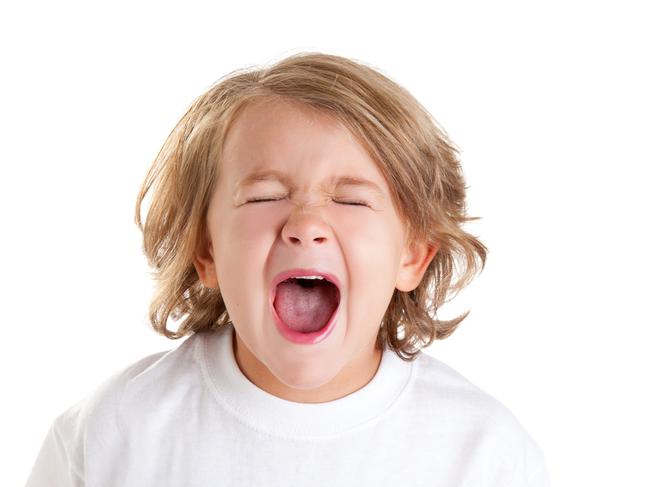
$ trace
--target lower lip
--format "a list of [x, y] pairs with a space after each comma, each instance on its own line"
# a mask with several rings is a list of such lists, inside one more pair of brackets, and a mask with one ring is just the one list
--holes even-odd
[[341, 302], [340, 295], [339, 296], [339, 303], [336, 309], [325, 326], [319, 330], [308, 333], [299, 332], [290, 328], [281, 320], [274, 307], [275, 291], [274, 289], [270, 297], [270, 306], [276, 326], [281, 334], [288, 340], [297, 344], [315, 344], [325, 340], [332, 332], [336, 324]]

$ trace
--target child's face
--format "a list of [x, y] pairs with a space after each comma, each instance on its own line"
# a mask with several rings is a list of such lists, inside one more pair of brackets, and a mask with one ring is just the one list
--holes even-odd
[[[386, 181], [373, 161], [343, 125], [321, 114], [315, 114], [296, 104], [261, 102], [246, 107], [231, 125], [224, 146], [220, 177], [207, 214], [210, 247], [198, 252], [195, 264], [204, 286], [219, 287], [236, 332], [234, 347], [239, 368], [257, 386], [279, 397], [298, 402], [323, 402], [342, 397], [364, 386], [375, 374], [382, 355], [374, 346], [380, 324], [395, 288], [407, 291], [416, 287], [435, 252], [421, 245], [405, 247], [404, 228], [395, 210]], [[336, 275], [341, 284], [338, 317], [331, 335], [317, 344], [296, 344], [286, 339], [277, 329], [269, 302], [272, 280], [281, 272], [294, 268], [313, 268]], [[251, 173], [273, 169], [286, 176], [286, 185], [275, 178], [241, 186]], [[345, 175], [370, 180], [378, 188], [350, 185], [335, 186], [336, 179]], [[250, 199], [280, 198], [276, 201], [252, 203]], [[370, 207], [341, 203], [365, 201]]]

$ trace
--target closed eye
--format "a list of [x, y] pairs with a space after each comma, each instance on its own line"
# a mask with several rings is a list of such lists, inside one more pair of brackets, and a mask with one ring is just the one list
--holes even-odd
[[362, 202], [342, 202], [336, 201], [334, 202], [347, 205], [364, 206], [368, 206], [366, 203]]
[[279, 198], [275, 199], [258, 199], [248, 200], [247, 203], [268, 202], [266, 201], [278, 201], [282, 198]]
[[[368, 204], [360, 201], [348, 202], [337, 201], [333, 200], [337, 203], [346, 205], [361, 206], [368, 206]], [[257, 203], [261, 202], [278, 201], [282, 200], [284, 198], [277, 198], [275, 199], [258, 199], [248, 200], [247, 203]]]

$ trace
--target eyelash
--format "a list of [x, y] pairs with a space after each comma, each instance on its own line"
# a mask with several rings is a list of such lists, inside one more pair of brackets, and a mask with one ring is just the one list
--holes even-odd
[[[336, 201], [334, 202], [347, 205], [358, 206], [368, 206], [368, 204], [364, 202], [360, 201], [354, 202], [342, 202]], [[248, 200], [247, 203], [256, 203], [261, 202], [278, 201], [282, 199], [283, 198], [278, 198], [276, 199], [258, 199]]]

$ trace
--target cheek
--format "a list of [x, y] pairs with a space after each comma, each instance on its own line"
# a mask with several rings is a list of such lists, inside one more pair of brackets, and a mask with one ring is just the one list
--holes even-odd
[[395, 236], [391, 234], [387, 226], [379, 222], [360, 224], [346, 225], [339, 223], [336, 228], [337, 235], [343, 252], [351, 268], [352, 274], [367, 277], [390, 267], [395, 257], [395, 247], [394, 240]]
[[246, 247], [253, 246], [265, 238], [264, 236], [272, 232], [273, 229], [277, 227], [282, 218], [280, 213], [277, 208], [272, 208], [273, 204], [259, 204], [259, 206], [251, 207], [244, 207], [235, 212], [229, 222], [228, 235], [228, 239], [232, 241], [236, 241], [238, 245]]
[[219, 231], [220, 246], [222, 250], [219, 255], [222, 268], [232, 276], [237, 276], [231, 285], [239, 290], [244, 289], [249, 292], [257, 288], [262, 281], [260, 277], [275, 237], [271, 220], [273, 218], [272, 211], [241, 211], [230, 214], [228, 218], [221, 221], [225, 224]]
[[348, 244], [367, 247], [371, 246], [374, 247], [391, 237], [390, 232], [390, 223], [382, 216], [367, 208], [344, 208], [337, 211], [333, 211], [331, 215], [332, 227], [334, 231], [341, 241], [347, 241]]
[[395, 219], [382, 214], [373, 213], [372, 217], [367, 217], [363, 219], [342, 217], [338, 219], [335, 227], [337, 235], [349, 266], [350, 288], [356, 299], [368, 305], [366, 309], [377, 309], [382, 316], [385, 308], [393, 293], [397, 263], [400, 257], [399, 252], [400, 227], [395, 224]]

